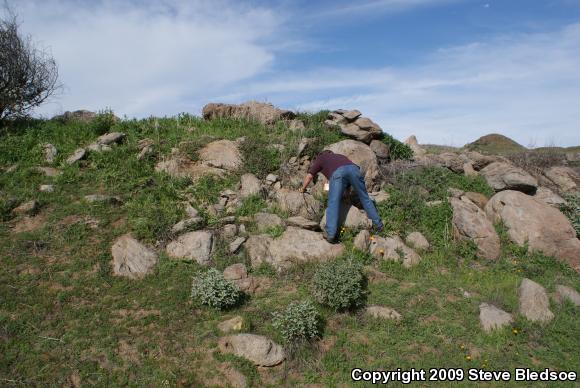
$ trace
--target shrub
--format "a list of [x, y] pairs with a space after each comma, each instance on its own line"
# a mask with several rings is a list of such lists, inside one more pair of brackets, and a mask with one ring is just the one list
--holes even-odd
[[401, 159], [404, 160], [408, 160], [413, 158], [413, 151], [408, 145], [401, 142], [390, 135], [385, 133], [381, 141], [389, 147], [389, 154], [390, 160], [397, 160]]
[[95, 134], [100, 135], [110, 132], [112, 127], [118, 120], [114, 114], [111, 109], [105, 109], [107, 110], [100, 111], [94, 118], [90, 123], [90, 128]]
[[215, 268], [211, 268], [206, 272], [193, 279], [191, 297], [196, 301], [202, 304], [221, 310], [232, 307], [240, 301], [241, 293], [233, 283], [225, 279], [222, 273]]
[[255, 135], [256, 136], [247, 136], [245, 141], [241, 145], [240, 149], [244, 160], [246, 170], [261, 179], [265, 178], [270, 173], [276, 172], [280, 167], [281, 162], [280, 151], [272, 147], [270, 142], [267, 137]]
[[311, 301], [307, 300], [302, 302], [294, 302], [289, 305], [284, 312], [273, 313], [273, 325], [281, 334], [284, 339], [287, 343], [299, 342], [312, 339], [319, 336], [319, 325], [320, 319], [318, 311]]
[[312, 292], [315, 298], [318, 302], [335, 310], [343, 310], [352, 308], [360, 305], [364, 294], [364, 278], [362, 272], [362, 268], [360, 264], [349, 260], [339, 260], [320, 264], [315, 273], [312, 282]]
[[566, 216], [570, 221], [575, 230], [578, 237], [580, 237], [580, 194], [569, 194], [565, 196], [567, 203], [560, 206], [560, 209]]
[[252, 195], [244, 199], [243, 199], [241, 204], [236, 210], [236, 216], [250, 216], [261, 211], [266, 205], [265, 201], [264, 201], [260, 195]]

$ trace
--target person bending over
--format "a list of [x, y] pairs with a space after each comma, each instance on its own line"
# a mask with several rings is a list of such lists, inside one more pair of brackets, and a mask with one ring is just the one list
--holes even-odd
[[303, 193], [306, 189], [316, 174], [320, 171], [329, 181], [329, 186], [328, 203], [326, 213], [326, 225], [323, 234], [326, 240], [332, 243], [336, 243], [341, 201], [344, 190], [351, 187], [356, 193], [367, 215], [372, 220], [374, 231], [381, 231], [383, 226], [377, 211], [366, 190], [365, 183], [360, 171], [360, 168], [344, 155], [333, 153], [332, 151], [326, 150], [319, 154], [311, 164], [307, 174], [299, 191]]

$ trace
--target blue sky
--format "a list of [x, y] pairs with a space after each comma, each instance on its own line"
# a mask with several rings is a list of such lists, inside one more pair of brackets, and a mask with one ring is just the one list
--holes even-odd
[[47, 116], [67, 110], [112, 108], [117, 114], [132, 117], [160, 116], [188, 112], [198, 114], [206, 102], [241, 102], [254, 99], [297, 110], [316, 111], [320, 109], [357, 108], [400, 140], [414, 133], [421, 142], [460, 146], [490, 132], [500, 132], [527, 146], [580, 145], [580, 0], [399, 0], [323, 1], [285, 0], [273, 1], [97, 0], [22, 0], [12, 3], [20, 18], [22, 29], [51, 50], [59, 64], [64, 92], [37, 112]]

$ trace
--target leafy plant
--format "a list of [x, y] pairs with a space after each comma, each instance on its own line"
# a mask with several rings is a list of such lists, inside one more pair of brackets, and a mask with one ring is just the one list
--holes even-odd
[[575, 230], [578, 237], [580, 237], [580, 194], [569, 194], [565, 196], [567, 203], [560, 206], [560, 210], [563, 212], [570, 221]]
[[247, 136], [240, 146], [244, 161], [246, 171], [254, 174], [259, 178], [263, 179], [270, 173], [276, 172], [280, 167], [281, 162], [280, 153], [276, 148], [271, 147], [271, 143], [266, 137], [253, 135], [254, 136]]
[[294, 343], [312, 339], [318, 337], [320, 333], [319, 331], [320, 317], [316, 308], [311, 301], [307, 300], [302, 302], [293, 302], [282, 312], [277, 312], [273, 314], [273, 326], [280, 331], [282, 336], [287, 343]]
[[389, 156], [391, 160], [400, 160], [398, 159], [408, 160], [413, 158], [413, 151], [408, 145], [401, 142], [390, 135], [385, 133], [381, 141], [389, 147]]
[[118, 120], [111, 109], [106, 109], [99, 112], [90, 123], [90, 127], [93, 132], [98, 135], [104, 134], [110, 131], [112, 127]]
[[243, 199], [241, 204], [236, 211], [236, 216], [250, 216], [260, 211], [266, 204], [262, 197], [258, 195], [253, 195]]
[[222, 273], [215, 268], [211, 268], [206, 272], [193, 279], [191, 295], [192, 299], [202, 304], [221, 310], [233, 307], [240, 301], [242, 294], [234, 284], [224, 278]]
[[359, 263], [348, 260], [338, 260], [320, 264], [317, 269], [313, 277], [312, 284], [312, 292], [315, 298], [318, 302], [335, 310], [346, 310], [360, 305], [364, 295], [364, 277], [362, 273], [362, 267]]

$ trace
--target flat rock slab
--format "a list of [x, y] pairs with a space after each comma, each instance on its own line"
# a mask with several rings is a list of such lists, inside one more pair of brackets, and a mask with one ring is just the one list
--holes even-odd
[[495, 329], [497, 329], [510, 324], [514, 321], [512, 315], [500, 309], [495, 306], [485, 303], [481, 303], [479, 307], [480, 311], [480, 322], [485, 332], [490, 332]]
[[97, 138], [97, 143], [100, 144], [107, 145], [115, 143], [119, 143], [126, 137], [126, 133], [116, 132], [112, 132], [103, 135]]
[[304, 229], [316, 231], [320, 230], [320, 228], [319, 224], [314, 221], [305, 218], [300, 216], [296, 216], [294, 217], [289, 217], [286, 221], [287, 225], [298, 227]]
[[217, 168], [221, 168], [227, 170], [235, 170], [242, 166], [243, 163], [241, 154], [239, 150], [236, 142], [229, 140], [218, 140], [208, 144], [198, 152], [199, 159], [202, 163], [202, 164]]
[[546, 323], [550, 321], [554, 318], [554, 314], [549, 310], [549, 301], [545, 288], [530, 279], [524, 278], [519, 288], [519, 309], [521, 314], [525, 316], [529, 320], [535, 322]]
[[279, 364], [283, 362], [285, 358], [285, 353], [282, 347], [269, 339], [263, 336], [251, 334], [238, 334], [221, 338], [218, 343], [220, 351], [224, 353], [230, 353], [247, 359], [258, 366], [271, 367]]
[[365, 313], [370, 316], [374, 318], [381, 319], [389, 319], [399, 321], [402, 319], [402, 315], [395, 310], [391, 308], [383, 306], [378, 306], [370, 306], [365, 309]]
[[518, 191], [502, 191], [491, 198], [485, 208], [486, 216], [493, 222], [503, 222], [507, 229], [507, 234], [511, 241], [521, 246], [527, 243], [529, 252], [542, 252], [547, 255], [553, 256], [567, 263], [576, 270], [580, 272], [580, 240], [576, 237], [576, 233], [567, 217], [557, 209]]
[[193, 162], [191, 159], [180, 155], [171, 155], [170, 157], [157, 163], [155, 167], [155, 171], [160, 172], [164, 172], [173, 177], [180, 178], [187, 177], [195, 181], [201, 178], [201, 177], [210, 175], [220, 177], [224, 177], [227, 172], [223, 169], [217, 168]]
[[229, 244], [229, 252], [232, 254], [234, 254], [238, 252], [241, 247], [245, 242], [248, 239], [245, 237], [239, 237], [237, 238]]
[[126, 234], [117, 239], [112, 246], [111, 251], [113, 259], [112, 261], [113, 275], [127, 277], [132, 279], [141, 278], [152, 271], [158, 260], [157, 254], [152, 250], [145, 246], [128, 234]]
[[84, 148], [80, 148], [78, 149], [65, 161], [69, 164], [73, 164], [85, 158], [86, 156], [86, 151]]
[[214, 238], [212, 233], [208, 231], [194, 231], [182, 235], [167, 245], [166, 252], [169, 257], [184, 260], [192, 260], [204, 265], [209, 264], [213, 247]]

